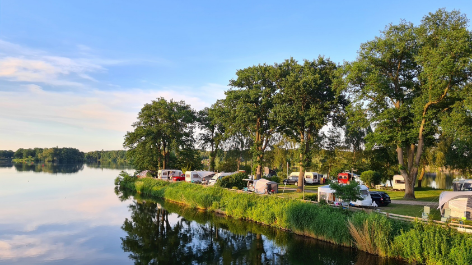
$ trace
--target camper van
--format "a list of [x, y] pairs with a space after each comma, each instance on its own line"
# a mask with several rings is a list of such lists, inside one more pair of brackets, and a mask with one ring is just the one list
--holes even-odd
[[269, 194], [278, 193], [278, 183], [273, 181], [270, 181], [266, 179], [250, 180], [252, 179], [246, 179], [244, 180], [248, 181], [247, 188], [248, 191], [251, 191], [258, 194]]
[[472, 191], [472, 179], [457, 179], [455, 180], [454, 180], [452, 185], [453, 187], [453, 191]]
[[352, 174], [348, 172], [343, 172], [338, 174], [338, 183], [341, 184], [348, 184], [354, 179]]
[[401, 175], [394, 175], [393, 178], [393, 187], [392, 185], [393, 190], [405, 190], [405, 180], [403, 176]]
[[201, 182], [205, 179], [210, 179], [214, 176], [215, 172], [209, 171], [187, 171], [185, 174], [185, 180], [186, 182], [197, 183], [203, 183]]
[[172, 177], [179, 176], [180, 176], [183, 174], [181, 170], [173, 169], [164, 169], [162, 170], [158, 170], [158, 179], [167, 180], [172, 180]]

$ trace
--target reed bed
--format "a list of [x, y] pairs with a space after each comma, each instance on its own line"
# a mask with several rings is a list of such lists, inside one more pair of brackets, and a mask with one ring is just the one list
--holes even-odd
[[341, 245], [354, 247], [366, 252], [386, 257], [392, 257], [419, 263], [432, 264], [472, 264], [472, 235], [460, 233], [456, 230], [442, 227], [432, 223], [412, 222], [405, 222], [391, 219], [376, 213], [354, 212], [328, 206], [309, 203], [298, 200], [268, 196], [262, 196], [251, 193], [235, 192], [219, 187], [210, 187], [182, 182], [168, 182], [150, 178], [143, 178], [139, 179], [129, 176], [122, 172], [115, 182], [117, 189], [151, 198], [161, 198], [185, 204], [191, 207], [214, 211], [221, 211], [229, 216], [253, 221], [274, 227], [293, 231], [293, 232]]

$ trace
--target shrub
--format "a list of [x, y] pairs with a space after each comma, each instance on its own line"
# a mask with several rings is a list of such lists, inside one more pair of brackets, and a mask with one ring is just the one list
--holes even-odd
[[381, 180], [381, 176], [378, 172], [370, 170], [362, 172], [360, 178], [365, 184], [366, 185], [370, 187], [374, 187], [375, 185], [380, 184]]
[[335, 190], [336, 196], [338, 198], [339, 198], [345, 202], [355, 201], [364, 199], [361, 196], [360, 191], [360, 187], [358, 183], [354, 181], [351, 181], [350, 184], [344, 185], [345, 184], [332, 183], [329, 185], [331, 189]]
[[279, 183], [282, 183], [282, 178], [281, 178], [278, 176], [273, 176], [269, 177], [262, 177], [265, 179]]
[[311, 194], [305, 195], [305, 199], [311, 201], [317, 201], [318, 199], [318, 197], [316, 193], [315, 194]]
[[247, 182], [242, 179], [248, 179], [248, 175], [245, 173], [238, 173], [227, 176], [226, 176], [218, 180], [215, 185], [221, 187], [226, 188], [230, 188], [237, 187], [237, 189], [242, 189], [247, 186]]

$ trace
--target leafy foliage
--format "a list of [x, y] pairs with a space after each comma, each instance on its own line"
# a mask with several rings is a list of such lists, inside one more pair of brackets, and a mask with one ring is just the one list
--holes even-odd
[[381, 175], [377, 172], [375, 171], [369, 170], [361, 173], [360, 178], [366, 185], [372, 188], [373, 187], [378, 184], [380, 184], [381, 179]]
[[218, 180], [215, 185], [221, 187], [226, 188], [230, 188], [237, 187], [237, 189], [242, 189], [247, 186], [247, 181], [242, 180], [244, 179], [248, 179], [248, 175], [245, 173], [237, 173], [227, 176], [226, 176]]
[[331, 189], [335, 190], [336, 194], [336, 197], [339, 198], [345, 202], [355, 201], [364, 199], [361, 196], [359, 183], [355, 182], [356, 181], [352, 181], [348, 184], [340, 184], [336, 182], [334, 182], [329, 185]]

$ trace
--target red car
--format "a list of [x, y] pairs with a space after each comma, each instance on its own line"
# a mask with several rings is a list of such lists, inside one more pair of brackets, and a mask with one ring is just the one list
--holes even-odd
[[172, 180], [175, 181], [185, 181], [185, 175], [180, 175], [182, 176], [176, 176], [172, 177]]

